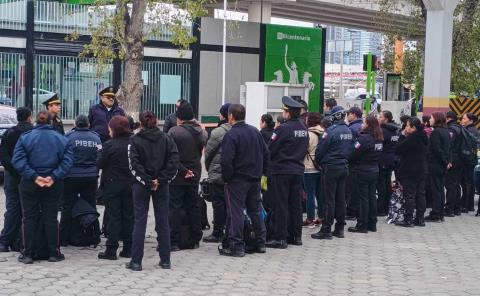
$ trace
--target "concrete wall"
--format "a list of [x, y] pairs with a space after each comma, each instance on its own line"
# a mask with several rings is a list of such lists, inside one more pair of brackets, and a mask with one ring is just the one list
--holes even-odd
[[[258, 81], [259, 77], [259, 54], [253, 53], [245, 53], [254, 49], [258, 49], [260, 45], [260, 25], [256, 23], [238, 22], [230, 22], [227, 26], [227, 46], [236, 47], [234, 52], [227, 52], [226, 61], [226, 102], [239, 103], [240, 88], [246, 81], [253, 82]], [[199, 117], [206, 115], [217, 115], [221, 105], [222, 93], [222, 54], [221, 50], [223, 31], [223, 19], [202, 18], [200, 65], [199, 98]]]
[[[257, 23], [253, 23], [237, 21], [227, 21], [227, 46], [232, 46], [254, 48], [260, 48], [260, 25]], [[223, 45], [223, 19], [202, 18], [201, 23], [201, 44], [218, 45]]]
[[[211, 52], [203, 51], [200, 56], [200, 68], [199, 115], [216, 115], [221, 105], [222, 93], [222, 53], [216, 52]], [[251, 54], [227, 53], [226, 64], [226, 101], [232, 103], [239, 103], [240, 86], [248, 82], [258, 81], [259, 77], [259, 56]]]

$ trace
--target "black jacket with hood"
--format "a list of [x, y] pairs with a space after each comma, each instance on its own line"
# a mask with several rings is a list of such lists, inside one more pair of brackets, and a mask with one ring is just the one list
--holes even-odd
[[123, 136], [117, 137], [107, 141], [102, 145], [102, 149], [99, 151], [97, 161], [97, 167], [102, 170], [102, 177], [105, 182], [114, 182], [118, 183], [127, 182], [132, 182], [133, 178], [129, 168], [128, 151], [128, 147], [130, 140], [130, 134], [128, 134]]
[[428, 150], [428, 159], [429, 171], [430, 173], [440, 175], [445, 173], [447, 169], [447, 166], [451, 160], [450, 149], [451, 142], [452, 138], [449, 131], [446, 127], [439, 126], [435, 126], [430, 136]]
[[151, 129], [143, 129], [134, 136], [130, 138], [130, 143], [128, 147], [129, 168], [136, 181], [148, 187], [150, 186], [152, 180], [158, 180], [161, 185], [167, 185], [176, 176], [179, 164], [179, 156], [176, 144], [171, 137], [164, 133], [156, 127]]
[[398, 144], [395, 150], [396, 155], [400, 158], [398, 170], [396, 172], [400, 178], [419, 178], [424, 176], [427, 171], [427, 159], [428, 139], [423, 130], [414, 133], [406, 137], [405, 136], [401, 136]]

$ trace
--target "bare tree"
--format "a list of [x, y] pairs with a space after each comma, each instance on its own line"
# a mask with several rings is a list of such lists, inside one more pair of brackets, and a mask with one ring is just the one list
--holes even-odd
[[[199, 17], [206, 15], [206, 5], [215, 2], [215, 0], [165, 0], [161, 1], [147, 0], [116, 0], [113, 8], [110, 0], [97, 0], [91, 12], [92, 20], [90, 25], [91, 41], [85, 45], [81, 55], [95, 57], [98, 62], [98, 70], [103, 71], [106, 65], [110, 64], [113, 59], [118, 58], [124, 61], [124, 68], [123, 79], [117, 95], [120, 104], [128, 114], [137, 117], [144, 88], [142, 73], [144, 54], [144, 45], [147, 39], [146, 35], [158, 35], [167, 28], [171, 35], [171, 41], [181, 50], [188, 49], [190, 44], [196, 41], [195, 37], [191, 34], [191, 24]], [[78, 38], [78, 34], [73, 33], [69, 39], [74, 40]], [[102, 21], [93, 22], [94, 19]]]

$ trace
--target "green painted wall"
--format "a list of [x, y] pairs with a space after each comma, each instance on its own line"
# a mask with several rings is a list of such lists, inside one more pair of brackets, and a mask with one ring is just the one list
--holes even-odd
[[322, 29], [297, 27], [278, 25], [266, 25], [265, 48], [265, 57], [264, 80], [268, 82], [274, 81], [278, 82], [289, 83], [308, 84], [311, 88], [308, 100], [309, 107], [309, 111], [320, 111], [320, 83], [321, 67], [323, 64], [321, 60], [322, 40]]

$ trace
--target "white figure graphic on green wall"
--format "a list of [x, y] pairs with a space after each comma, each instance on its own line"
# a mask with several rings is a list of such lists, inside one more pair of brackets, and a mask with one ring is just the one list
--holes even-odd
[[307, 86], [311, 92], [315, 88], [315, 84], [314, 83], [310, 81], [310, 79], [312, 76], [312, 74], [308, 72], [304, 72], [303, 79], [303, 85]]
[[283, 72], [280, 70], [278, 70], [274, 72], [275, 78], [272, 82], [281, 83], [283, 83]]
[[291, 66], [288, 65], [287, 58], [288, 50], [288, 46], [286, 43], [285, 48], [285, 66], [289, 73], [289, 83], [292, 84], [300, 84], [299, 82], [297, 66], [295, 62], [293, 61], [291, 62]]

